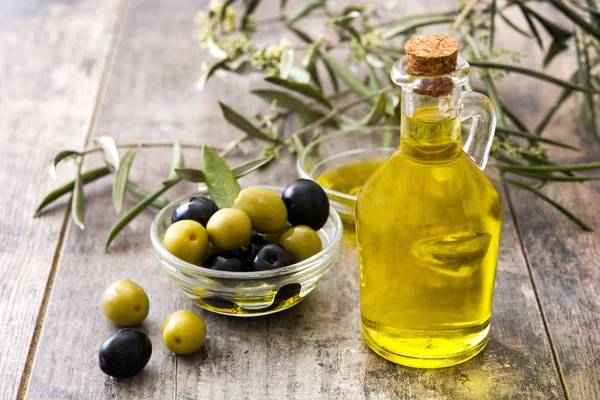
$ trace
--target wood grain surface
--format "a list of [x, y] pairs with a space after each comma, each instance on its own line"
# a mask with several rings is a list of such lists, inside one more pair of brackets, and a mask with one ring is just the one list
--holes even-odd
[[[351, 233], [345, 235], [340, 259], [309, 297], [293, 308], [272, 316], [245, 319], [216, 315], [195, 307], [156, 266], [147, 231], [155, 211], [149, 208], [124, 230], [105, 255], [102, 247], [108, 230], [117, 218], [112, 208], [110, 177], [87, 186], [86, 230], [82, 231], [64, 218], [65, 210], [54, 206], [39, 222], [28, 218], [42, 192], [52, 186], [44, 174], [47, 159], [58, 149], [83, 146], [90, 136], [110, 135], [120, 142], [180, 140], [193, 143], [222, 144], [240, 134], [222, 120], [216, 99], [232, 104], [247, 116], [256, 112], [260, 104], [246, 98], [249, 89], [266, 86], [250, 77], [215, 78], [202, 93], [194, 88], [202, 62], [208, 58], [198, 47], [193, 17], [208, 1], [127, 0], [13, 3], [0, 4], [0, 22], [0, 60], [11, 57], [11, 62], [0, 62], [0, 132], [14, 143], [0, 150], [0, 186], [23, 197], [9, 201], [0, 226], [0, 326], [17, 328], [0, 330], [0, 398], [14, 398], [22, 380], [29, 399], [268, 399], [273, 398], [362, 399], [561, 399], [569, 393], [573, 399], [599, 398], [600, 307], [598, 234], [584, 233], [544, 204], [524, 193], [501, 190], [504, 200], [504, 221], [489, 345], [479, 356], [457, 367], [425, 371], [402, 367], [388, 362], [371, 352], [360, 338], [356, 254]], [[127, 381], [110, 380], [97, 367], [97, 351], [103, 339], [117, 329], [100, 312], [100, 298], [105, 287], [115, 279], [131, 279], [143, 286], [151, 300], [150, 317], [139, 327], [151, 336], [154, 347], [151, 362], [139, 376]], [[165, 316], [184, 307], [204, 316], [209, 330], [205, 347], [195, 355], [176, 358], [165, 349], [159, 334]], [[599, 230], [599, 185], [561, 185], [543, 188], [548, 194], [575, 208]], [[156, 189], [169, 170], [170, 149], [141, 149], [135, 160], [130, 179], [148, 189]], [[523, 114], [536, 116], [553, 100], [546, 88], [512, 79], [504, 82], [500, 89]], [[296, 177], [293, 157], [287, 155], [280, 164], [244, 178], [245, 182], [284, 185]], [[453, 7], [454, 1], [431, 1], [401, 5], [394, 12], [400, 15]], [[579, 128], [565, 112], [549, 132], [551, 137], [579, 141], [572, 131]], [[500, 26], [499, 43], [515, 47], [518, 39]], [[273, 24], [260, 39], [279, 42], [282, 31]], [[192, 184], [181, 184], [167, 194], [171, 198], [195, 190]], [[199, 166], [199, 151], [185, 151], [187, 166]], [[43, 323], [39, 342], [32, 338], [38, 312]], [[85, 168], [102, 165], [101, 155], [90, 156]], [[541, 59], [535, 49], [526, 48], [534, 64]], [[4, 172], [20, 166], [21, 180]], [[74, 170], [63, 167], [60, 176], [69, 177]], [[272, 10], [261, 6], [259, 15], [272, 15]], [[22, 379], [26, 362], [34, 368]], [[136, 203], [128, 195], [125, 209]], [[565, 68], [560, 62], [550, 68]], [[584, 153], [590, 160], [598, 155]], [[20, 268], [4, 268], [11, 263]]]
[[30, 369], [31, 364], [26, 364], [33, 340], [37, 341], [40, 329], [38, 315], [48, 284], [53, 278], [53, 271], [62, 242], [62, 227], [67, 213], [65, 209], [53, 207], [36, 221], [31, 217], [44, 192], [64, 182], [73, 172], [72, 168], [60, 166], [58, 181], [53, 181], [47, 176], [48, 160], [56, 151], [66, 148], [80, 148], [84, 143], [93, 113], [98, 89], [116, 15], [117, 1], [82, 1], [74, 3], [59, 1], [37, 0], [32, 1], [9, 0], [0, 2], [0, 138], [0, 186], [2, 190], [0, 219], [0, 399], [13, 399], [20, 387], [24, 370]]

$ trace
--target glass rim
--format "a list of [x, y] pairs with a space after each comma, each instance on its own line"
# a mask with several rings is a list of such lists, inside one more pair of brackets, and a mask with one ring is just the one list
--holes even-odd
[[[375, 126], [345, 130], [333, 130], [322, 137], [306, 146], [302, 153], [297, 157], [296, 164], [298, 172], [301, 178], [308, 179], [316, 181], [305, 168], [305, 162], [306, 158], [312, 149], [322, 143], [329, 140], [333, 139], [338, 136], [342, 136], [352, 134], [364, 134], [371, 133], [376, 130], [391, 129], [400, 133], [400, 126], [390, 126], [380, 125]], [[334, 190], [321, 186], [327, 194], [333, 196], [346, 200], [357, 201], [358, 197], [353, 195]], [[383, 149], [392, 151], [396, 150], [396, 147], [380, 147]]]
[[[158, 228], [159, 224], [165, 217], [165, 213], [175, 205], [188, 198], [199, 195], [207, 195], [207, 191], [198, 191], [181, 197], [171, 202], [159, 211], [152, 221], [150, 229], [150, 237], [152, 246], [155, 252], [159, 253], [161, 258], [167, 262], [170, 268], [200, 275], [203, 277], [212, 278], [238, 280], [255, 280], [290, 275], [299, 272], [307, 272], [321, 267], [319, 260], [323, 255], [335, 251], [341, 240], [343, 232], [343, 225], [341, 219], [335, 209], [330, 206], [329, 212], [329, 216], [332, 220], [334, 230], [333, 235], [320, 252], [303, 261], [282, 268], [266, 271], [241, 272], [223, 271], [218, 271], [207, 268], [183, 261], [172, 254], [165, 248], [158, 236]], [[275, 186], [263, 185], [242, 185], [242, 188], [259, 187], [275, 191], [283, 192], [284, 188]], [[182, 275], [177, 278], [185, 278]]]

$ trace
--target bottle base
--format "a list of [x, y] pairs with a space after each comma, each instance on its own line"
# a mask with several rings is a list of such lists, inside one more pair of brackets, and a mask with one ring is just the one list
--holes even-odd
[[409, 367], [429, 369], [442, 368], [453, 366], [464, 362], [472, 358], [484, 349], [488, 341], [487, 335], [477, 344], [465, 351], [445, 357], [420, 357], [394, 353], [380, 346], [374, 341], [363, 327], [362, 335], [365, 342], [373, 351], [382, 357], [394, 363]]

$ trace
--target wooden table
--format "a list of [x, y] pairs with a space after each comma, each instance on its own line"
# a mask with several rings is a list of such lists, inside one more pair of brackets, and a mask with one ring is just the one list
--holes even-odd
[[[73, 178], [73, 166], [60, 166], [58, 183], [47, 178], [47, 162], [59, 149], [86, 147], [93, 136], [110, 135], [121, 142], [181, 139], [193, 143], [221, 144], [239, 134], [222, 120], [215, 99], [222, 99], [249, 115], [257, 109], [254, 101], [246, 101], [248, 88], [261, 85], [256, 79], [234, 77], [210, 82], [206, 92], [199, 93], [193, 85], [207, 56], [198, 47], [193, 16], [207, 1], [179, 0], [6, 0], [0, 3], [0, 186], [3, 194], [0, 211], [0, 398], [63, 399], [321, 398], [414, 399], [595, 399], [600, 398], [600, 234], [584, 232], [545, 203], [527, 193], [502, 188], [505, 213], [490, 342], [482, 354], [458, 367], [427, 371], [406, 368], [389, 363], [368, 350], [360, 336], [355, 248], [345, 239], [339, 261], [309, 297], [295, 308], [270, 317], [243, 319], [215, 315], [194, 307], [158, 269], [151, 251], [147, 229], [155, 211], [147, 210], [122, 233], [106, 255], [102, 249], [105, 236], [116, 217], [112, 211], [109, 179], [85, 187], [87, 228], [81, 232], [71, 221], [66, 199], [35, 220], [30, 217], [42, 195], [59, 183]], [[141, 375], [129, 381], [111, 381], [98, 369], [97, 350], [102, 340], [116, 329], [100, 312], [100, 297], [106, 285], [119, 278], [131, 278], [145, 288], [151, 300], [150, 316], [141, 327], [155, 343], [152, 359]], [[210, 332], [204, 349], [194, 356], [173, 357], [160, 342], [160, 327], [167, 314], [186, 307], [204, 316]], [[555, 87], [513, 75], [499, 85], [506, 99], [532, 126], [559, 90]], [[542, 191], [573, 209], [592, 226], [600, 230], [600, 188], [599, 184], [548, 184]], [[131, 178], [149, 189], [157, 188], [169, 165], [170, 150], [142, 150], [137, 157]], [[576, 103], [568, 103], [553, 121], [548, 135], [585, 148], [591, 148], [576, 117]], [[282, 166], [250, 176], [247, 181], [284, 185], [297, 175], [289, 156]], [[499, 43], [529, 52], [525, 65], [538, 65], [540, 51], [500, 26]], [[428, 0], [398, 7], [397, 14], [426, 12], [455, 2]], [[598, 159], [598, 151], [551, 153], [562, 162]], [[573, 68], [572, 54], [554, 62], [549, 72], [557, 74]], [[188, 165], [199, 165], [198, 151], [186, 152]], [[100, 157], [90, 157], [85, 168], [102, 164]], [[194, 190], [192, 186], [181, 186], [170, 197]], [[267, 35], [278, 42], [281, 31], [274, 27]], [[128, 197], [126, 208], [135, 203]]]

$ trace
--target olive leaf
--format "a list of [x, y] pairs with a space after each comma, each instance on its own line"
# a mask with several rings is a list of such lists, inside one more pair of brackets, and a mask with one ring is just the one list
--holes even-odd
[[272, 156], [268, 156], [266, 157], [262, 157], [239, 165], [235, 167], [231, 170], [233, 174], [236, 178], [240, 178], [247, 175], [252, 172], [264, 166], [273, 160], [275, 158]]
[[297, 83], [304, 84], [309, 84], [311, 80], [311, 73], [307, 70], [306, 69], [295, 66], [293, 66], [290, 72], [289, 76], [289, 80]]
[[584, 31], [595, 37], [596, 39], [600, 40], [600, 26], [591, 23], [586, 20], [578, 13], [565, 3], [564, 0], [549, 0], [547, 1], [560, 11], [561, 11], [564, 16], [570, 19], [573, 23], [577, 25]]
[[229, 208], [233, 207], [235, 200], [241, 189], [234, 175], [223, 159], [214, 150], [207, 146], [203, 146], [202, 151], [202, 156], [201, 165], [206, 185], [212, 199], [219, 208]]
[[85, 200], [83, 190], [83, 182], [82, 177], [80, 172], [78, 171], [75, 178], [71, 208], [72, 217], [75, 223], [80, 229], [84, 229], [85, 211]]
[[[352, 92], [361, 97], [364, 97], [372, 92], [364, 84], [345, 68], [329, 55], [323, 55], [322, 58], [324, 62], [332, 72], [335, 75], [341, 79]], [[366, 101], [373, 106], [375, 103], [374, 99], [370, 99]]]
[[504, 179], [503, 181], [512, 185], [528, 191], [534, 194], [542, 199], [554, 207], [562, 213], [569, 218], [583, 229], [587, 231], [593, 231], [593, 229], [587, 225], [572, 213], [563, 206], [547, 196], [543, 193], [535, 188], [521, 182], [513, 180], [508, 179]]
[[596, 0], [586, 0], [587, 5], [589, 6], [583, 6], [577, 3], [575, 5], [580, 7], [582, 9], [590, 14], [590, 18], [591, 22], [592, 22], [598, 26], [599, 24], [600, 26], [600, 12], [599, 7], [596, 2]]
[[166, 180], [169, 180], [177, 177], [175, 169], [178, 168], [183, 168], [185, 164], [180, 142], [176, 140], [173, 142], [172, 155], [172, 160], [169, 174]]
[[347, 13], [344, 13], [340, 15], [330, 18], [328, 22], [333, 24], [342, 25], [347, 24], [353, 20], [361, 16], [361, 15], [360, 11], [352, 10]]
[[375, 91], [381, 90], [383, 86], [374, 68], [369, 62], [367, 65], [367, 71], [369, 79], [369, 86]]
[[[237, 166], [231, 169], [231, 171], [236, 178], [240, 178], [269, 163], [273, 158], [273, 156], [269, 156], [256, 159]], [[205, 179], [203, 171], [199, 169], [189, 168], [177, 168], [175, 171], [180, 178], [187, 181], [196, 183], [205, 182]]]
[[[325, 117], [324, 113], [309, 106], [299, 99], [288, 93], [280, 91], [267, 89], [257, 89], [250, 92], [270, 104], [275, 100], [277, 105], [292, 111], [296, 112], [304, 125], [306, 125]], [[322, 125], [329, 127], [336, 128], [340, 127], [335, 119], [331, 119], [326, 122]]]
[[572, 171], [580, 171], [600, 169], [600, 162], [590, 162], [588, 163], [571, 164], [557, 165], [517, 165], [503, 166], [503, 169], [508, 171], [517, 170], [527, 171], [534, 172], [549, 172]]
[[566, 30], [540, 14], [536, 11], [524, 5], [522, 7], [527, 11], [529, 15], [537, 20], [552, 38], [552, 42], [550, 47], [547, 52], [543, 62], [545, 68], [555, 56], [562, 51], [568, 48], [566, 41], [572, 37], [573, 33]]
[[207, 69], [201, 76], [198, 80], [196, 84], [196, 88], [201, 91], [205, 88], [206, 84], [212, 75], [219, 69], [224, 69], [228, 60], [224, 59], [225, 60], [220, 60], [209, 65]]
[[289, 15], [285, 21], [286, 24], [290, 25], [296, 22], [302, 18], [310, 14], [314, 10], [322, 6], [324, 2], [323, 0], [311, 0], [313, 1], [304, 2], [293, 12]]
[[[135, 198], [140, 201], [151, 195], [152, 193], [142, 188], [130, 181], [128, 181], [126, 187], [128, 192]], [[150, 205], [155, 208], [160, 209], [164, 207], [169, 204], [170, 200], [164, 197], [160, 196], [152, 201]]]
[[336, 75], [334, 70], [332, 69], [330, 65], [323, 61], [323, 65], [324, 64], [329, 77], [333, 88], [336, 94], [339, 93], [339, 83]]
[[[37, 217], [40, 213], [45, 207], [61, 197], [66, 194], [72, 192], [75, 186], [75, 180], [72, 180], [59, 187], [54, 189], [45, 196], [40, 203], [37, 208], [33, 217]], [[81, 178], [82, 184], [86, 184], [94, 181], [102, 177], [109, 175], [110, 171], [109, 167], [104, 167], [88, 171], [81, 174]]]
[[539, 33], [528, 11], [521, 2], [522, 1], [518, 1], [518, 6], [528, 25], [530, 29], [531, 33], [536, 40], [540, 49], [543, 49], [543, 42]]
[[568, 144], [542, 137], [536, 134], [522, 131], [519, 131], [502, 127], [496, 127], [497, 131], [504, 133], [510, 136], [514, 136], [531, 140], [535, 142], [539, 142], [549, 144], [558, 147], [560, 147], [576, 151], [582, 150]]
[[49, 167], [49, 172], [50, 176], [54, 179], [56, 179], [56, 168], [58, 164], [62, 161], [64, 161], [74, 157], [80, 153], [78, 151], [70, 150], [63, 150], [56, 154], [52, 160], [51, 161]]
[[129, 174], [133, 160], [135, 156], [141, 147], [138, 145], [127, 152], [121, 161], [119, 168], [115, 171], [114, 175], [112, 197], [114, 209], [118, 215], [121, 211], [124, 200]]
[[322, 38], [310, 45], [307, 49], [301, 60], [301, 65], [306, 68], [308, 68], [313, 65], [314, 65], [317, 53], [320, 47], [324, 43], [324, 38]]
[[219, 21], [222, 22], [225, 18], [227, 12], [227, 8], [236, 0], [226, 0], [223, 4], [219, 17]]
[[214, 57], [218, 59], [223, 60], [228, 58], [228, 53], [221, 48], [214, 40], [212, 37], [211, 37], [206, 40], [207, 48], [210, 54]]
[[583, 92], [592, 93], [597, 93], [599, 92], [592, 87], [584, 87], [565, 80], [530, 69], [518, 66], [498, 63], [477, 61], [468, 61], [473, 66], [494, 69], [499, 69], [511, 72], [515, 72], [545, 81], [560, 86]]
[[103, 149], [105, 155], [106, 161], [114, 170], [118, 170], [120, 161], [118, 150], [113, 138], [109, 136], [103, 136], [99, 137], [95, 137], [93, 141]]
[[[560, 107], [572, 94], [573, 90], [569, 88], [563, 88], [551, 106], [544, 115], [534, 130], [535, 134], [541, 135], [543, 131], [546, 127], [556, 112]], [[575, 71], [571, 76], [569, 80], [571, 83], [577, 82], [578, 72], [579, 71]]]
[[383, 32], [382, 36], [384, 40], [387, 40], [408, 32], [412, 31], [417, 28], [430, 25], [449, 23], [454, 21], [455, 17], [442, 14], [426, 14], [422, 15], [414, 15], [399, 20], [389, 28]]
[[281, 55], [280, 64], [279, 74], [282, 79], [287, 79], [289, 76], [294, 65], [294, 51], [291, 47], [284, 50]]
[[514, 30], [524, 36], [528, 38], [532, 38], [532, 35], [527, 32], [518, 26], [501, 12], [498, 12], [498, 14], [505, 23]]
[[387, 102], [385, 94], [381, 94], [378, 98], [377, 102], [367, 115], [355, 124], [348, 124], [343, 127], [344, 130], [353, 129], [373, 125], [379, 121], [386, 113]]
[[110, 229], [105, 245], [105, 249], [106, 251], [114, 239], [124, 227], [147, 207], [151, 204], [165, 192], [181, 180], [177, 178], [163, 183], [163, 187], [151, 194], [139, 202], [125, 213]]
[[284, 26], [293, 33], [300, 39], [304, 42], [308, 44], [315, 42], [315, 41], [309, 34], [302, 30], [296, 27], [288, 24]]
[[490, 5], [489, 26], [489, 48], [490, 52], [493, 49], [495, 36], [495, 18], [497, 11], [497, 0], [492, 0]]
[[310, 85], [296, 82], [276, 77], [268, 77], [264, 80], [272, 84], [280, 86], [290, 90], [301, 94], [307, 96], [331, 109], [332, 105], [330, 101], [320, 92]]
[[260, 0], [244, 0], [244, 8], [242, 13], [241, 22], [241, 30], [244, 31], [248, 27], [248, 23], [249, 17], [254, 11], [260, 2]]
[[220, 107], [224, 117], [228, 122], [249, 135], [249, 136], [257, 139], [274, 143], [278, 143], [278, 140], [270, 136], [265, 132], [259, 128], [254, 125], [244, 117], [225, 104], [221, 102], [219, 102]]
[[[315, 64], [311, 64], [307, 69], [308, 74], [309, 72], [309, 81], [305, 83], [310, 83], [311, 79], [314, 84], [315, 84], [318, 89], [322, 91], [323, 89], [320, 77], [319, 76], [318, 69], [317, 69]], [[293, 79], [297, 81], [299, 80], [295, 79]]]
[[190, 168], [177, 168], [174, 170], [178, 177], [182, 179], [187, 181], [196, 183], [205, 182], [204, 174], [203, 174], [202, 170], [198, 169]]
[[[593, 96], [589, 93], [584, 93], [582, 106], [584, 111], [582, 114], [587, 129], [586, 129], [590, 136], [596, 143], [600, 143], [600, 138], [596, 122], [597, 109], [596, 108]], [[592, 87], [591, 76], [590, 59], [587, 47], [578, 36], [576, 39], [576, 51], [579, 68], [579, 82], [586, 87]]]

